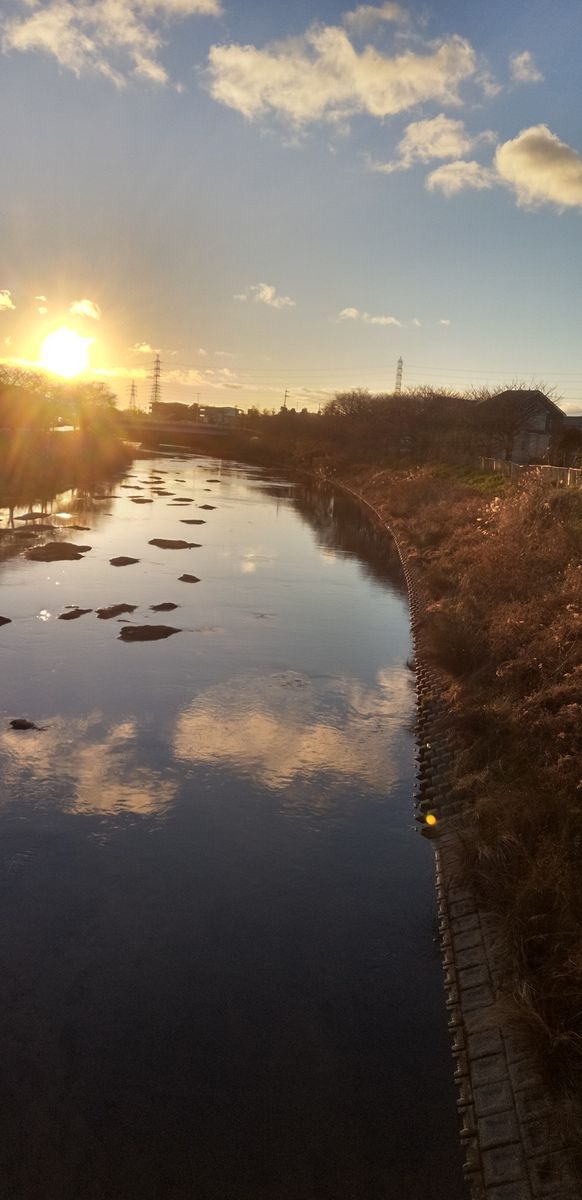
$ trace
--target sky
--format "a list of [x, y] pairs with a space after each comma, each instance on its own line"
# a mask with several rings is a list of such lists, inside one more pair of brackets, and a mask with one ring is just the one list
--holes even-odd
[[87, 340], [91, 377], [105, 381], [125, 406], [134, 379], [140, 407], [148, 408], [154, 357], [159, 352], [163, 400], [278, 409], [288, 388], [288, 406], [314, 410], [338, 390], [393, 391], [398, 357], [403, 359], [403, 385], [499, 388], [516, 380], [554, 388], [565, 411], [582, 412], [581, 282], [582, 269], [582, 76], [580, 62], [582, 7], [578, 0], [436, 0], [426, 3], [247, 0], [0, 0], [0, 127], [4, 158], [0, 196], [0, 360], [16, 364], [39, 364], [45, 337], [63, 326]]

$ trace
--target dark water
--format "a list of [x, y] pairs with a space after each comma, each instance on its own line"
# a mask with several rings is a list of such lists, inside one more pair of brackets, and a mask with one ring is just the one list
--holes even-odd
[[[462, 1195], [440, 964], [435, 947], [431, 848], [412, 831], [413, 701], [407, 607], [396, 555], [353, 503], [324, 489], [301, 487], [250, 470], [201, 459], [138, 461], [114, 499], [61, 495], [52, 504], [56, 525], [90, 525], [70, 537], [93, 548], [81, 561], [41, 563], [14, 556], [1, 564], [1, 613], [13, 619], [0, 630], [3, 691], [0, 742], [0, 1194], [17, 1200], [455, 1200]], [[58, 620], [68, 604], [92, 609], [121, 602], [137, 605], [129, 622], [173, 625], [182, 631], [160, 643], [124, 644], [117, 620]], [[130, 496], [150, 497], [151, 473], [162, 471], [165, 490], [195, 499], [181, 511], [167, 495], [137, 506]], [[166, 551], [147, 544], [160, 535], [202, 543], [199, 548]], [[45, 731], [13, 732], [7, 721], [25, 715]], [[118, 554], [140, 558], [136, 565], [115, 569], [108, 560]], [[180, 607], [158, 614], [148, 606], [167, 600]], [[178, 581], [183, 571], [201, 578], [195, 585]]]

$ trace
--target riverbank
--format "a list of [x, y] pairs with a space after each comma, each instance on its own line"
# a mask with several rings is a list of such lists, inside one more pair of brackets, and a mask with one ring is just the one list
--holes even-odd
[[126, 444], [110, 433], [82, 432], [78, 430], [42, 432], [31, 430], [1, 431], [0, 436], [0, 504], [7, 507], [21, 503], [41, 502], [70, 487], [90, 489], [97, 481], [111, 477], [128, 466], [132, 458], [132, 452]]
[[[582, 874], [580, 870], [582, 799], [580, 764], [582, 753], [582, 649], [580, 640], [582, 492], [546, 484], [532, 472], [516, 484], [482, 472], [442, 465], [406, 469], [334, 454], [332, 446], [292, 444], [286, 462], [347, 486], [375, 509], [404, 545], [407, 561], [426, 599], [419, 622], [425, 667], [436, 673], [454, 747], [447, 773], [448, 804], [463, 814], [461, 884], [473, 888], [481, 909], [491, 914], [503, 952], [497, 977], [507, 1026], [518, 1027], [535, 1055], [545, 1082], [560, 1099], [561, 1115], [573, 1140], [582, 1146], [582, 1018]], [[284, 460], [284, 442], [279, 438], [235, 450], [264, 462]]]

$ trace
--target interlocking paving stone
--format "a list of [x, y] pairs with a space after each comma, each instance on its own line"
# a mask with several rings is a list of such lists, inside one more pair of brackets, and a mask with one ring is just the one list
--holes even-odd
[[476, 965], [482, 965], [484, 961], [484, 948], [480, 941], [466, 949], [459, 950], [452, 958], [459, 971], [469, 968]]
[[486, 1150], [482, 1154], [484, 1177], [487, 1186], [515, 1181], [523, 1180], [525, 1175], [523, 1155], [520, 1143], [516, 1142]]
[[467, 1011], [463, 1014], [465, 1030], [468, 1035], [493, 1027], [497, 1027], [498, 1021], [498, 1016], [495, 1004], [480, 1010]]
[[487, 1200], [531, 1200], [532, 1194], [528, 1183], [524, 1180], [487, 1188], [486, 1194]]
[[477, 917], [475, 901], [471, 898], [464, 900], [452, 902], [449, 896], [449, 914], [451, 918], [460, 918], [468, 915]]
[[520, 1135], [520, 1128], [513, 1111], [502, 1112], [483, 1117], [478, 1120], [478, 1134], [480, 1146], [484, 1150], [498, 1146], [519, 1141]]
[[539, 1155], [559, 1148], [561, 1144], [559, 1135], [546, 1118], [540, 1118], [527, 1122], [523, 1122], [521, 1126], [521, 1133], [522, 1143], [526, 1154], [530, 1156]]
[[482, 945], [482, 936], [479, 927], [466, 932], [456, 934], [453, 939], [454, 945], [456, 951], [472, 948], [478, 945]]
[[473, 914], [456, 917], [451, 920], [451, 927], [454, 935], [462, 934], [480, 927], [478, 914], [474, 913]]
[[549, 1100], [546, 1094], [541, 1092], [537, 1089], [526, 1089], [515, 1094], [515, 1106], [519, 1120], [523, 1122], [543, 1116], [547, 1115], [551, 1112], [551, 1108]]
[[461, 993], [460, 1002], [463, 1012], [479, 1009], [493, 1004], [494, 1000], [494, 996], [491, 987], [487, 984], [465, 989]]
[[561, 1199], [564, 1192], [569, 1191], [575, 1186], [575, 1180], [562, 1154], [545, 1155], [528, 1159], [528, 1165], [532, 1189], [534, 1197], [550, 1197], [554, 1200]]
[[475, 1060], [491, 1054], [502, 1054], [504, 1048], [502, 1038], [499, 1029], [495, 1027], [471, 1035], [468, 1039], [467, 1050], [471, 1060]]
[[473, 1099], [477, 1117], [486, 1116], [508, 1110], [513, 1110], [513, 1096], [510, 1085], [506, 1080], [478, 1087], [473, 1090]]
[[500, 1054], [495, 1054], [480, 1058], [471, 1063], [470, 1073], [473, 1086], [478, 1086], [490, 1084], [507, 1078], [507, 1065], [504, 1055]]
[[532, 1063], [527, 1058], [510, 1063], [509, 1067], [509, 1071], [513, 1087], [516, 1092], [528, 1088], [541, 1089], [543, 1085], [541, 1078]]
[[460, 988], [468, 988], [484, 984], [489, 984], [490, 980], [487, 966], [482, 962], [469, 967], [458, 970], [458, 980]]

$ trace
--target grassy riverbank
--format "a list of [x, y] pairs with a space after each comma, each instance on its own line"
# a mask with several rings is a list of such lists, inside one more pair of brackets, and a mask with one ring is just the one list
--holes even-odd
[[429, 601], [422, 638], [428, 655], [442, 675], [452, 723], [463, 747], [455, 767], [453, 786], [470, 815], [466, 836], [464, 869], [481, 896], [483, 907], [495, 912], [507, 948], [505, 989], [508, 1017], [528, 1029], [549, 1080], [565, 1091], [582, 1146], [582, 780], [582, 639], [579, 632], [582, 607], [582, 491], [549, 486], [533, 473], [517, 485], [474, 470], [437, 464], [406, 469], [382, 466], [369, 451], [360, 463], [346, 451], [334, 453], [334, 446], [295, 442], [287, 451], [279, 437], [263, 440], [252, 455], [261, 461], [300, 466], [347, 484], [371, 503], [405, 542]]
[[579, 633], [582, 602], [582, 492], [549, 487], [533, 474], [518, 486], [504, 484], [499, 478], [458, 469], [426, 467], [405, 472], [343, 465], [339, 476], [374, 505], [405, 540], [429, 599], [423, 638], [429, 656], [443, 675], [452, 720], [464, 748], [455, 767], [454, 788], [472, 814], [464, 844], [466, 869], [488, 908], [496, 912], [508, 951], [507, 1004], [515, 1017], [528, 1026], [551, 1079], [561, 1081], [582, 1114], [582, 781], [582, 640]]

